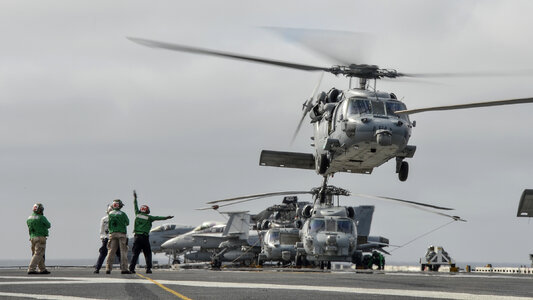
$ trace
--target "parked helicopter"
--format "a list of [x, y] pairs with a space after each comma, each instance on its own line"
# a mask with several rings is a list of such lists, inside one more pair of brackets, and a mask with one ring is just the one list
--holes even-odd
[[[400, 181], [408, 180], [409, 166], [405, 159], [414, 157], [416, 146], [408, 144], [412, 129], [417, 123], [410, 120], [409, 115], [422, 112], [461, 109], [527, 103], [533, 102], [533, 98], [513, 99], [455, 105], [431, 107], [419, 109], [407, 109], [404, 103], [398, 99], [394, 93], [377, 91], [369, 88], [368, 80], [391, 79], [402, 77], [438, 77], [493, 76], [499, 74], [478, 72], [468, 73], [403, 73], [393, 69], [384, 69], [376, 65], [362, 64], [335, 65], [331, 67], [323, 67], [289, 62], [182, 45], [138, 38], [127, 38], [132, 41], [149, 47], [229, 58], [307, 71], [327, 72], [336, 75], [342, 75], [350, 79], [350, 88], [344, 91], [333, 88], [327, 93], [318, 93], [320, 82], [316, 85], [310, 97], [303, 103], [303, 113], [293, 137], [298, 133], [305, 117], [308, 113], [314, 126], [314, 154], [263, 150], [260, 159], [260, 165], [290, 168], [313, 169], [320, 175], [326, 176], [339, 172], [370, 174], [377, 167], [394, 158], [396, 159], [396, 171]], [[359, 78], [359, 87], [351, 87], [352, 78]]]
[[[334, 196], [348, 196], [352, 195], [349, 191], [336, 187], [327, 184], [327, 177], [325, 177], [322, 186], [308, 191], [292, 191], [257, 194], [207, 202], [214, 210], [221, 207], [278, 195], [287, 195], [310, 194], [314, 196], [314, 203], [305, 206], [300, 213], [304, 221], [300, 231], [300, 242], [296, 243], [296, 266], [301, 265], [307, 261], [311, 261], [322, 268], [331, 268], [331, 261], [351, 262], [357, 265], [362, 265], [362, 252], [366, 250], [381, 249], [388, 244], [388, 240], [381, 237], [359, 238], [356, 221], [357, 217], [355, 207], [334, 205]], [[357, 194], [352, 194], [355, 196], [394, 201], [402, 203], [460, 221], [465, 221], [458, 216], [450, 215], [429, 209], [446, 210], [453, 209], [422, 203], [394, 198]]]

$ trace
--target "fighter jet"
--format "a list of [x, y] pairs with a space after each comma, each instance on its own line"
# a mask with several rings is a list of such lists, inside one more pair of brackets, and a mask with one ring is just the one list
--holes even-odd
[[173, 251], [185, 253], [184, 255], [186, 260], [197, 261], [210, 261], [214, 268], [219, 268], [224, 261], [236, 262], [240, 262], [247, 265], [254, 261], [256, 255], [260, 250], [260, 245], [258, 236], [255, 231], [250, 231], [250, 215], [244, 212], [226, 212], [229, 216], [228, 222], [224, 225], [215, 225], [211, 227], [193, 231], [166, 241], [160, 246], [166, 251]]

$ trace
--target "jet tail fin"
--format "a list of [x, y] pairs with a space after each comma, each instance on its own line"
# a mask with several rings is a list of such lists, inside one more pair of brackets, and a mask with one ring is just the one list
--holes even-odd
[[372, 205], [365, 205], [361, 206], [353, 207], [355, 211], [355, 215], [354, 219], [355, 219], [357, 226], [357, 232], [358, 236], [363, 236], [368, 237], [369, 235], [372, 221], [374, 209], [375, 207]]
[[238, 237], [240, 239], [244, 240], [248, 239], [249, 234], [250, 216], [247, 212], [227, 212], [229, 219], [223, 232], [222, 236]]

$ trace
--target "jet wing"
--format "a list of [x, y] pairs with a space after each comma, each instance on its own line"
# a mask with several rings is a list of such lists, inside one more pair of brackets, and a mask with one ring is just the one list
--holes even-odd
[[260, 165], [263, 166], [282, 167], [289, 168], [308, 169], [315, 170], [315, 159], [313, 155], [308, 153], [286, 152], [266, 150], [262, 150], [260, 158]]

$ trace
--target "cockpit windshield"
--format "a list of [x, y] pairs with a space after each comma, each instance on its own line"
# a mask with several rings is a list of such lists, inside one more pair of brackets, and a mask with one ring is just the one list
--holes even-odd
[[349, 234], [353, 233], [353, 222], [350, 220], [337, 220], [337, 232], [347, 233]]
[[332, 232], [338, 232], [350, 234], [354, 233], [354, 224], [352, 220], [348, 219], [329, 219], [325, 220], [320, 218], [320, 219], [312, 219], [309, 225], [309, 233], [315, 233], [323, 231]]
[[395, 114], [396, 111], [405, 110], [406, 110], [406, 107], [404, 103], [396, 101], [387, 101], [386, 104], [387, 114], [390, 115], [396, 116], [396, 117], [404, 119], [407, 116], [405, 115], [399, 115]]
[[405, 110], [406, 108], [405, 104], [399, 101], [394, 100], [388, 101], [373, 99], [350, 98], [348, 103], [347, 112], [347, 116], [358, 116], [367, 114], [371, 114], [381, 116], [393, 116], [397, 118], [406, 119], [406, 115], [398, 115], [394, 112], [401, 110]]
[[326, 230], [325, 229], [325, 223], [324, 219], [314, 219], [310, 221], [309, 228], [309, 233], [315, 233]]
[[299, 234], [287, 233], [284, 232], [280, 234], [280, 243], [283, 245], [294, 245], [299, 242], [300, 242], [300, 239]]
[[173, 230], [177, 227], [176, 226], [175, 224], [164, 224], [166, 225], [162, 225], [155, 227], [157, 228], [152, 229], [151, 232], [160, 232], [164, 231]]
[[269, 235], [269, 242], [273, 244], [279, 244], [280, 238], [280, 232], [278, 231], [271, 231]]
[[195, 232], [203, 230], [214, 226], [218, 224], [216, 222], [208, 221], [201, 224], [192, 230]]
[[361, 99], [351, 98], [349, 102], [347, 114], [350, 115], [371, 114], [372, 112], [372, 108], [370, 104], [370, 101], [366, 99]]

